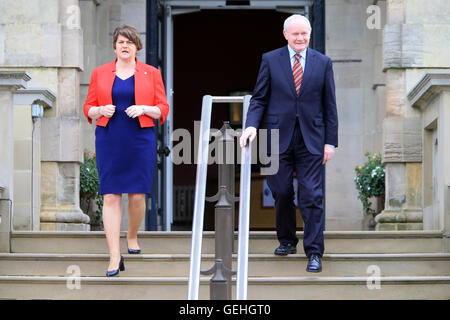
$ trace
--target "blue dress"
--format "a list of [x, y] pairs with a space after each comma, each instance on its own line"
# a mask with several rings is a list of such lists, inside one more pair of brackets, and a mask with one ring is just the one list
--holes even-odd
[[142, 193], [147, 194], [151, 193], [154, 164], [155, 164], [155, 136], [154, 127], [141, 128], [137, 117], [133, 119], [128, 116], [125, 111], [128, 107], [135, 104], [135, 86], [134, 75], [124, 80], [116, 76], [114, 82], [112, 90], [112, 97], [113, 103], [116, 107], [115, 113], [110, 119], [106, 127], [97, 126], [95, 132], [96, 138], [95, 142], [97, 165], [99, 176], [99, 180], [100, 194]]

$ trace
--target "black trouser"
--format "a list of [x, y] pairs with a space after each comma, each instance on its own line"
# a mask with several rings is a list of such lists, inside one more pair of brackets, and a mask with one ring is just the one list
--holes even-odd
[[279, 169], [276, 174], [267, 176], [267, 182], [275, 200], [276, 214], [276, 225], [278, 241], [282, 244], [290, 243], [295, 246], [299, 241], [296, 235], [296, 210], [294, 202], [293, 173], [295, 168], [298, 184], [298, 197], [297, 201], [304, 223], [304, 230], [303, 245], [305, 253], [308, 257], [313, 253], [323, 255], [324, 249], [324, 241], [323, 234], [325, 222], [325, 216], [323, 208], [323, 187], [322, 183], [323, 167], [322, 163], [323, 159], [323, 155], [313, 155], [307, 149], [302, 136], [298, 121], [297, 120], [291, 142], [287, 150], [279, 156]]

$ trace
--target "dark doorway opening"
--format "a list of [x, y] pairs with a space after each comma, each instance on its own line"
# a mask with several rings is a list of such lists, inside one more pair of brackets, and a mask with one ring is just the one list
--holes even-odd
[[[174, 84], [173, 129], [183, 128], [188, 130], [191, 134], [192, 143], [194, 143], [194, 121], [200, 121], [202, 99], [203, 95], [224, 96], [233, 95], [237, 92], [252, 92], [256, 81], [263, 53], [286, 45], [282, 32], [283, 22], [290, 15], [272, 10], [205, 10], [200, 12], [174, 16], [173, 21], [174, 39]], [[174, 222], [171, 230], [191, 230], [196, 171], [196, 164], [173, 165], [174, 200]], [[221, 129], [224, 121], [230, 120], [230, 104], [213, 105], [211, 128]], [[217, 193], [217, 165], [210, 165], [208, 169], [207, 196], [211, 196]], [[204, 230], [214, 230], [214, 204], [206, 203]], [[274, 229], [275, 223], [274, 210], [272, 210], [273, 224]], [[260, 207], [261, 203], [252, 203], [252, 206]], [[193, 161], [195, 156], [193, 147], [191, 151]], [[243, 124], [236, 124], [234, 128], [240, 128]], [[237, 174], [240, 168], [236, 165]]]

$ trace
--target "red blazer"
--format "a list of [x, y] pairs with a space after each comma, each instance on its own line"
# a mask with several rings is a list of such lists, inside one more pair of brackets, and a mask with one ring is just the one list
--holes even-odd
[[[161, 72], [157, 69], [149, 65], [142, 63], [136, 58], [135, 77], [135, 101], [136, 105], [142, 105], [155, 106], [159, 108], [161, 112], [160, 122], [161, 126], [169, 113], [169, 107], [165, 93], [164, 85], [162, 79]], [[112, 89], [115, 77], [116, 65], [117, 57], [114, 62], [108, 63], [98, 67], [93, 70], [86, 100], [84, 106], [84, 113], [90, 124], [93, 120], [88, 117], [89, 108], [112, 104]], [[141, 127], [150, 127], [154, 126], [153, 119], [146, 115], [138, 116]], [[101, 116], [97, 121], [96, 125], [106, 127], [109, 121], [109, 117]]]

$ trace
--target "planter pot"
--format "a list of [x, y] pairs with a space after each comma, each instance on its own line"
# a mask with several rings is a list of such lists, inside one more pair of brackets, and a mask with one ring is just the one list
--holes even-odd
[[382, 196], [369, 198], [369, 202], [371, 203], [371, 208], [376, 211], [374, 215], [367, 216], [366, 214], [365, 224], [365, 228], [367, 228], [367, 230], [375, 230], [377, 222], [376, 223], [375, 217], [384, 210], [385, 197], [383, 194]]
[[98, 207], [95, 199], [86, 197], [80, 197], [80, 207], [83, 212], [90, 217], [90, 226], [91, 231], [103, 231], [103, 226], [102, 221], [101, 214], [97, 214]]
[[375, 220], [375, 217], [373, 216], [371, 216], [368, 221], [367, 224], [368, 231], [369, 230], [375, 230], [376, 224], [377, 224]]

